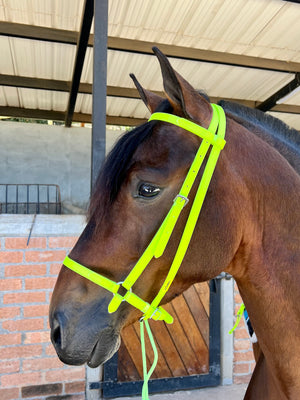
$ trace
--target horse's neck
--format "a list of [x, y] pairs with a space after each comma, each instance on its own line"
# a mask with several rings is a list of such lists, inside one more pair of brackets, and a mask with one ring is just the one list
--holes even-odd
[[[300, 375], [299, 364], [300, 340], [299, 336], [300, 326], [300, 212], [299, 204], [300, 186], [300, 178], [283, 158], [278, 153], [252, 134], [248, 134], [242, 129], [239, 133], [246, 142], [243, 147], [239, 146], [237, 137], [232, 134], [232, 154], [235, 158], [235, 165], [239, 165], [239, 173], [244, 186], [244, 194], [240, 208], [242, 237], [240, 246], [228, 270], [235, 277], [244, 301], [268, 364], [272, 366], [274, 374], [280, 376], [282, 382], [289, 381], [296, 385], [300, 393]], [[248, 153], [241, 154], [246, 147]], [[289, 364], [292, 368], [282, 368]]]

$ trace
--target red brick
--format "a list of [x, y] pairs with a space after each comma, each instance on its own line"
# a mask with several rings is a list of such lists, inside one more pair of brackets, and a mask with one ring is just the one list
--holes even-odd
[[9, 291], [18, 290], [22, 289], [22, 280], [20, 279], [0, 279], [0, 291]]
[[11, 331], [20, 331], [18, 332], [27, 331], [40, 330], [44, 328], [44, 319], [39, 318], [41, 319], [30, 319], [10, 320], [4, 321], [2, 324], [3, 329], [5, 329]]
[[251, 374], [247, 375], [237, 376], [234, 376], [234, 384], [247, 384], [249, 383], [251, 378]]
[[85, 390], [85, 381], [78, 381], [80, 382], [76, 382], [66, 383], [65, 386], [65, 392], [68, 393], [77, 393], [84, 392]]
[[246, 329], [242, 328], [241, 329], [237, 329], [234, 331], [234, 335], [235, 339], [249, 339], [249, 335]]
[[19, 389], [17, 388], [13, 388], [9, 389], [0, 389], [0, 399], [3, 400], [14, 400], [19, 398]]
[[21, 391], [22, 393], [22, 398], [34, 397], [39, 396], [51, 395], [55, 394], [56, 395], [61, 394], [63, 386], [60, 382], [55, 384], [51, 384], [35, 385], [24, 387], [23, 387]]
[[52, 357], [44, 358], [23, 360], [22, 367], [24, 372], [25, 371], [38, 371], [56, 369], [65, 367], [64, 366], [64, 364], [59, 360], [57, 356], [56, 357]]
[[22, 333], [15, 333], [11, 334], [6, 334], [0, 335], [0, 346], [4, 346], [21, 344], [21, 339], [22, 341], [21, 334]]
[[252, 351], [248, 351], [246, 352], [234, 352], [234, 360], [235, 362], [244, 361], [253, 361], [254, 359], [253, 353]]
[[45, 275], [47, 270], [47, 266], [45, 264], [35, 265], [26, 264], [24, 265], [19, 265], [15, 266], [9, 265], [5, 267], [5, 277], [23, 276], [32, 275], [37, 276], [41, 276]]
[[40, 372], [30, 372], [28, 373], [24, 373], [20, 374], [20, 373], [5, 375], [1, 377], [1, 386], [4, 387], [22, 387], [26, 385], [34, 384], [38, 384], [42, 381], [42, 377]]
[[50, 335], [49, 331], [45, 331], [41, 332], [26, 332], [25, 335], [24, 344], [44, 343], [50, 342]]
[[78, 239], [78, 237], [50, 237], [48, 241], [49, 248], [64, 248], [71, 249], [76, 243]]
[[20, 371], [20, 361], [18, 360], [9, 360], [5, 361], [1, 361], [0, 364], [0, 374], [11, 373]]
[[51, 343], [50, 345], [46, 347], [46, 355], [49, 356], [57, 356], [57, 354], [55, 350], [55, 349]]
[[252, 347], [250, 340], [246, 340], [247, 339], [243, 340], [235, 340], [234, 343], [234, 348], [236, 351], [243, 350], [250, 350]]
[[51, 277], [53, 278], [47, 277], [43, 277], [45, 278], [31, 278], [25, 279], [25, 288], [26, 290], [41, 289], [53, 289], [57, 278]]
[[12, 319], [20, 315], [20, 307], [5, 307], [0, 309], [0, 319]]
[[37, 305], [25, 306], [23, 310], [24, 316], [26, 318], [42, 316], [48, 316], [49, 310], [49, 305], [47, 304], [43, 305], [42, 303], [41, 305]]
[[58, 275], [62, 266], [62, 263], [55, 263], [50, 265], [50, 275]]
[[24, 346], [20, 346], [10, 347], [0, 348], [0, 359], [4, 360], [7, 359], [13, 359], [24, 358], [37, 357], [41, 356], [42, 352], [42, 345], [26, 345]]
[[85, 368], [83, 367], [70, 367], [60, 370], [46, 371], [45, 376], [47, 382], [55, 382], [64, 381], [64, 382], [68, 381], [81, 380], [85, 379]]
[[33, 303], [37, 303], [37, 302], [41, 303], [45, 303], [46, 299], [46, 293], [44, 292], [34, 292], [30, 293], [12, 293], [4, 294], [3, 297], [3, 302], [4, 304]]
[[63, 261], [66, 255], [66, 251], [62, 250], [56, 250], [58, 251], [52, 250], [54, 251], [29, 251], [25, 252], [25, 256], [26, 262], [44, 262], [59, 261]]
[[27, 246], [28, 238], [19, 237], [17, 238], [6, 238], [5, 243], [6, 250], [7, 249], [16, 249], [37, 248], [46, 248], [46, 238], [38, 237], [31, 237], [29, 242]]
[[50, 304], [52, 299], [53, 293], [53, 291], [52, 291], [48, 293], [49, 304]]
[[243, 303], [242, 297], [241, 297], [239, 293], [236, 293], [234, 297], [235, 302], [236, 304], [240, 304]]
[[23, 252], [19, 251], [0, 251], [0, 263], [19, 263], [23, 261]]
[[48, 329], [50, 332], [50, 325], [49, 318], [46, 319], [47, 324], [46, 329]]
[[234, 374], [249, 374], [250, 372], [250, 363], [239, 363], [234, 365]]

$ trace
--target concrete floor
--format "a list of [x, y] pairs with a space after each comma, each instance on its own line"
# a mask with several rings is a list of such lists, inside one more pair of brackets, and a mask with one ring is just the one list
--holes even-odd
[[[228, 386], [220, 386], [215, 388], [211, 388], [196, 390], [181, 391], [170, 393], [164, 394], [150, 395], [149, 398], [151, 400], [243, 400], [246, 391], [247, 385], [232, 385]], [[141, 396], [137, 397], [126, 397], [120, 398], [117, 400], [141, 400]]]

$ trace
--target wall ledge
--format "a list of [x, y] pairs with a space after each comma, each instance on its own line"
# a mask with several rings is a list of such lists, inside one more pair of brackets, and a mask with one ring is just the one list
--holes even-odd
[[79, 236], [83, 230], [86, 224], [86, 217], [83, 215], [55, 215], [37, 214], [34, 221], [34, 215], [16, 214], [0, 214], [0, 237], [10, 236], [15, 237], [28, 236], [32, 227], [31, 236], [35, 237], [38, 236]]

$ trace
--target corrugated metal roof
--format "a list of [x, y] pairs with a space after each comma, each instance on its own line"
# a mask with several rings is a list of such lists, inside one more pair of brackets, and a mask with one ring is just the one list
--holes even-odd
[[25, 24], [50, 27], [53, 28], [79, 31], [82, 11], [84, 0], [25, 0], [0, 0], [0, 20]]
[[183, 46], [257, 56], [298, 61], [300, 60], [299, 49], [299, 5], [285, 2], [281, 0], [199, 0], [184, 2], [177, 0], [157, 0], [147, 1], [133, 0], [125, 2], [121, 0], [112, 0], [109, 4], [109, 35], [162, 43], [173, 44]]
[[[300, 5], [279, 0], [192, 0], [183, 2], [182, 0], [109, 0], [108, 36], [164, 44], [281, 60], [300, 62], [299, 22], [300, 18]], [[196, 88], [205, 90], [209, 96], [262, 102], [293, 79], [295, 74], [195, 61], [184, 59], [170, 58], [172, 65]], [[0, 74], [66, 81], [71, 81], [76, 51], [76, 46], [58, 43], [0, 36], [1, 57], [0, 62]], [[33, 0], [29, 1], [17, 0], [0, 0], [0, 21], [4, 21], [74, 31], [79, 31], [84, 0]], [[159, 66], [155, 57], [146, 54], [109, 50], [107, 84], [111, 86], [126, 88], [134, 88], [128, 73], [133, 72], [146, 89], [162, 91], [162, 82]], [[0, 86], [0, 106], [17, 107], [47, 110], [66, 111], [68, 96], [67, 92]], [[107, 97], [107, 115], [137, 118], [146, 118], [149, 114], [140, 100], [118, 97]], [[89, 47], [86, 54], [81, 82], [91, 84], [93, 79], [93, 49]], [[88, 114], [92, 112], [92, 95], [79, 93], [74, 112]], [[279, 117], [300, 130], [300, 116], [296, 114], [273, 113]], [[283, 104], [300, 106], [300, 93], [287, 100]]]

